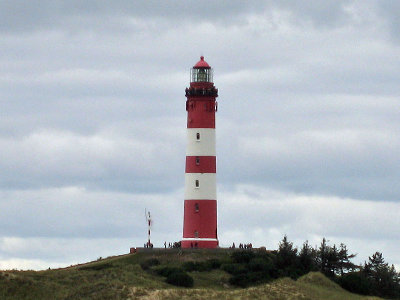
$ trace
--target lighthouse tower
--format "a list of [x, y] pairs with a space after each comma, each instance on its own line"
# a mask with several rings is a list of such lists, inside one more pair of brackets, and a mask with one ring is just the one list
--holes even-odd
[[214, 87], [213, 80], [213, 71], [202, 55], [200, 59], [191, 70], [191, 78], [190, 87], [186, 88], [187, 134], [186, 168], [185, 173], [185, 189], [184, 212], [183, 237], [181, 244], [182, 248], [218, 248], [217, 227], [216, 172], [216, 158], [215, 113], [217, 109], [216, 97], [218, 97], [218, 90]]

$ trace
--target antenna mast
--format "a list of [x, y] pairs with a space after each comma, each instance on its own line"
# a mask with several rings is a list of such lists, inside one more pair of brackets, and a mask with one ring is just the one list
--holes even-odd
[[147, 209], [145, 209], [145, 213], [146, 221], [148, 228], [148, 240], [146, 246], [146, 248], [152, 248], [153, 246], [150, 239], [151, 235], [151, 231], [152, 221], [150, 211], [147, 211]]

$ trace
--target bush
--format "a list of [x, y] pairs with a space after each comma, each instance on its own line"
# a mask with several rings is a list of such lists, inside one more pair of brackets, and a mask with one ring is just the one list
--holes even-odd
[[140, 265], [143, 270], [147, 270], [148, 269], [152, 266], [156, 266], [160, 264], [160, 261], [159, 260], [155, 258], [150, 258], [152, 259], [147, 259], [147, 260], [141, 263], [140, 264]]
[[166, 280], [167, 283], [177, 286], [188, 287], [192, 287], [194, 282], [192, 277], [187, 274], [187, 273], [180, 271], [181, 272], [173, 272], [169, 274]]
[[183, 269], [174, 267], [162, 267], [164, 268], [157, 269], [155, 270], [157, 274], [162, 276], [167, 277], [171, 274], [176, 273], [184, 273]]
[[190, 262], [185, 262], [183, 265], [183, 269], [188, 272], [196, 271], [201, 272], [207, 271], [211, 271], [212, 269], [210, 264], [206, 262], [198, 262], [188, 261]]
[[273, 270], [273, 265], [271, 261], [258, 257], [256, 257], [249, 262], [248, 267], [249, 270], [255, 272], [260, 271], [264, 272], [269, 273], [272, 268]]
[[370, 294], [371, 290], [370, 285], [368, 278], [363, 274], [359, 272], [353, 272], [351, 273], [345, 274], [339, 279], [339, 283], [341, 287], [351, 292], [366, 295]]
[[88, 271], [92, 270], [97, 271], [113, 267], [111, 263], [100, 263], [98, 264], [97, 264], [85, 266], [80, 267], [79, 270], [84, 270]]
[[241, 274], [237, 274], [233, 276], [229, 279], [229, 283], [233, 285], [238, 286], [244, 288], [246, 288], [251, 282], [249, 277], [247, 273], [243, 273]]
[[221, 265], [221, 269], [226, 272], [232, 274], [236, 275], [238, 274], [247, 273], [248, 271], [247, 267], [243, 264], [232, 263], [228, 264], [225, 264]]
[[209, 259], [208, 261], [207, 259], [207, 264], [209, 265], [211, 269], [219, 269], [221, 265], [222, 264], [220, 260], [216, 259]]
[[277, 271], [277, 276], [280, 277], [290, 277], [290, 278], [295, 280], [302, 276], [303, 274], [302, 270], [298, 268], [295, 266], [290, 266], [285, 268], [279, 269]]
[[209, 260], [202, 262], [197, 262], [191, 261], [185, 262], [182, 266], [185, 271], [189, 272], [196, 271], [200, 272], [211, 271], [211, 270], [220, 268], [221, 264], [221, 262], [219, 260], [215, 259], [209, 259]]
[[233, 252], [231, 256], [232, 260], [237, 263], [249, 263], [249, 262], [253, 257], [254, 259], [255, 254], [251, 251], [235, 251], [237, 252]]
[[197, 263], [193, 261], [189, 261], [184, 263], [183, 264], [182, 266], [185, 271], [189, 272], [196, 271], [197, 267]]
[[221, 269], [226, 272], [230, 274], [233, 274], [235, 266], [233, 265], [235, 264], [229, 263], [225, 263], [227, 264], [222, 264], [220, 268]]

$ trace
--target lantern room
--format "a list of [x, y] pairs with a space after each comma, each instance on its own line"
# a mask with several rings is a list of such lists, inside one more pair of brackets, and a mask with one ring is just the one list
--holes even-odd
[[196, 64], [191, 70], [191, 82], [213, 82], [213, 71], [212, 69], [205, 60], [203, 56], [201, 56], [199, 61]]

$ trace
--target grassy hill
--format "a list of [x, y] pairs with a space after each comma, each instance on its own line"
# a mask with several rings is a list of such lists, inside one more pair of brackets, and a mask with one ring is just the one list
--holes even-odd
[[157, 274], [151, 269], [144, 271], [140, 264], [152, 258], [156, 258], [161, 264], [155, 268], [176, 267], [181, 267], [183, 263], [190, 261], [205, 261], [211, 259], [217, 259], [223, 261], [229, 259], [229, 253], [225, 251], [207, 251], [201, 250], [180, 252], [172, 250], [149, 253], [138, 253], [104, 259], [85, 264], [62, 269], [39, 271], [0, 271], [0, 299], [141, 299], [281, 299], [380, 299], [375, 297], [365, 297], [352, 294], [346, 291], [320, 273], [310, 273], [300, 278], [296, 281], [288, 278], [283, 278], [264, 284], [244, 289], [229, 285], [229, 279], [231, 275], [219, 269], [201, 272], [189, 272], [190, 276], [194, 279], [194, 288], [179, 288], [166, 283], [165, 278]]

